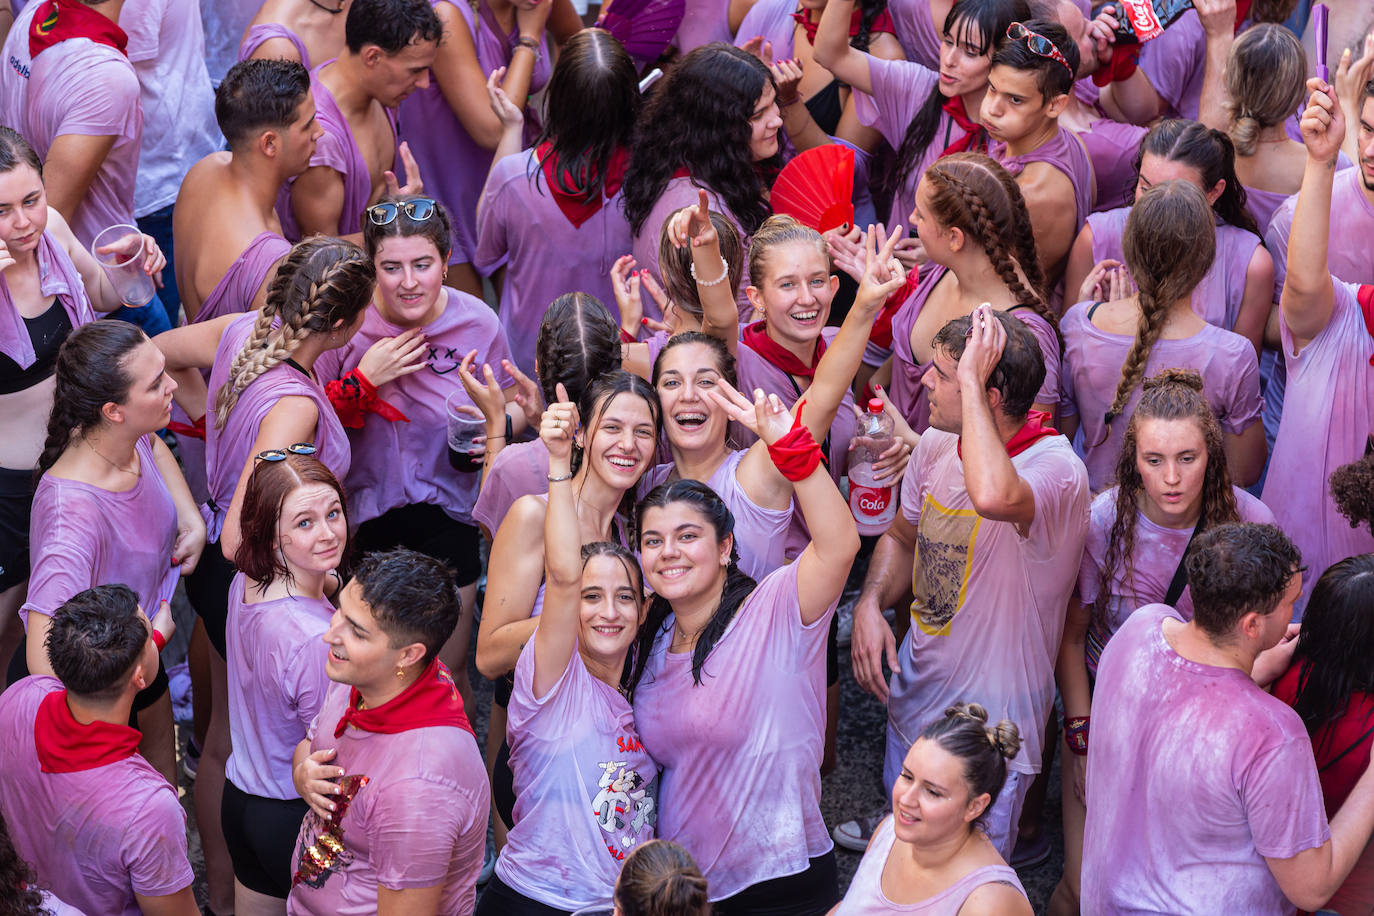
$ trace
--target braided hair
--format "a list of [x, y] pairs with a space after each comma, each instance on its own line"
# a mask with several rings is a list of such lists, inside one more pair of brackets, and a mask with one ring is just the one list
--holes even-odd
[[227, 380], [215, 395], [216, 428], [222, 429], [243, 391], [260, 375], [292, 357], [303, 341], [313, 334], [330, 333], [342, 322], [344, 327], [351, 326], [371, 301], [375, 280], [375, 265], [357, 245], [336, 238], [315, 236], [295, 246], [280, 265], [244, 344], [231, 363]]

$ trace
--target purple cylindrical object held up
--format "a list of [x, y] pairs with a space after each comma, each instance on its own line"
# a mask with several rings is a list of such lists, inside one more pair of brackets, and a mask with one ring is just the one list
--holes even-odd
[[1324, 82], [1329, 82], [1329, 69], [1327, 63], [1327, 45], [1329, 9], [1326, 4], [1318, 3], [1313, 7], [1316, 59], [1316, 76]]

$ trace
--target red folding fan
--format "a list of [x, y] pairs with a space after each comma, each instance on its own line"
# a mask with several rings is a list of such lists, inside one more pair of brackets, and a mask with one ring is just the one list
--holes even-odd
[[608, 31], [621, 42], [629, 53], [640, 65], [657, 60], [673, 39], [685, 15], [685, 0], [612, 0], [601, 12], [595, 25]]
[[829, 144], [807, 150], [788, 162], [780, 172], [772, 188], [770, 201], [774, 212], [792, 216], [805, 225], [822, 233], [838, 227], [852, 225], [854, 216], [852, 198], [854, 181], [855, 155], [852, 149], [841, 144]]

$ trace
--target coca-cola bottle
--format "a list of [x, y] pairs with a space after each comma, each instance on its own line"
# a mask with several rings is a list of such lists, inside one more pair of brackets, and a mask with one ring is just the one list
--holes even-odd
[[1118, 26], [1114, 33], [1116, 44], [1143, 43], [1157, 37], [1171, 24], [1193, 6], [1192, 0], [1111, 0]]
[[876, 480], [873, 465], [880, 455], [890, 447], [893, 441], [893, 420], [885, 413], [882, 399], [873, 398], [868, 402], [867, 411], [859, 421], [854, 436], [848, 471], [849, 483], [849, 503], [860, 534], [874, 536], [884, 533], [895, 516], [896, 500], [892, 485], [881, 485]]

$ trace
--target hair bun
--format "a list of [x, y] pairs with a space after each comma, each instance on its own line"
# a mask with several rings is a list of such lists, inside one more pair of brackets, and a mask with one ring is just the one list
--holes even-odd
[[986, 729], [989, 740], [992, 745], [1005, 759], [1010, 760], [1018, 755], [1022, 743], [1020, 733], [1016, 724], [1009, 720], [1003, 719], [994, 726]]
[[945, 718], [969, 720], [984, 724], [988, 721], [989, 715], [987, 710], [980, 703], [962, 702], [946, 708]]
[[1145, 379], [1142, 385], [1142, 390], [1146, 391], [1167, 386], [1176, 385], [1185, 387], [1200, 393], [1204, 391], [1204, 384], [1202, 376], [1196, 370], [1179, 368], [1169, 368], [1160, 370], [1155, 374]]

